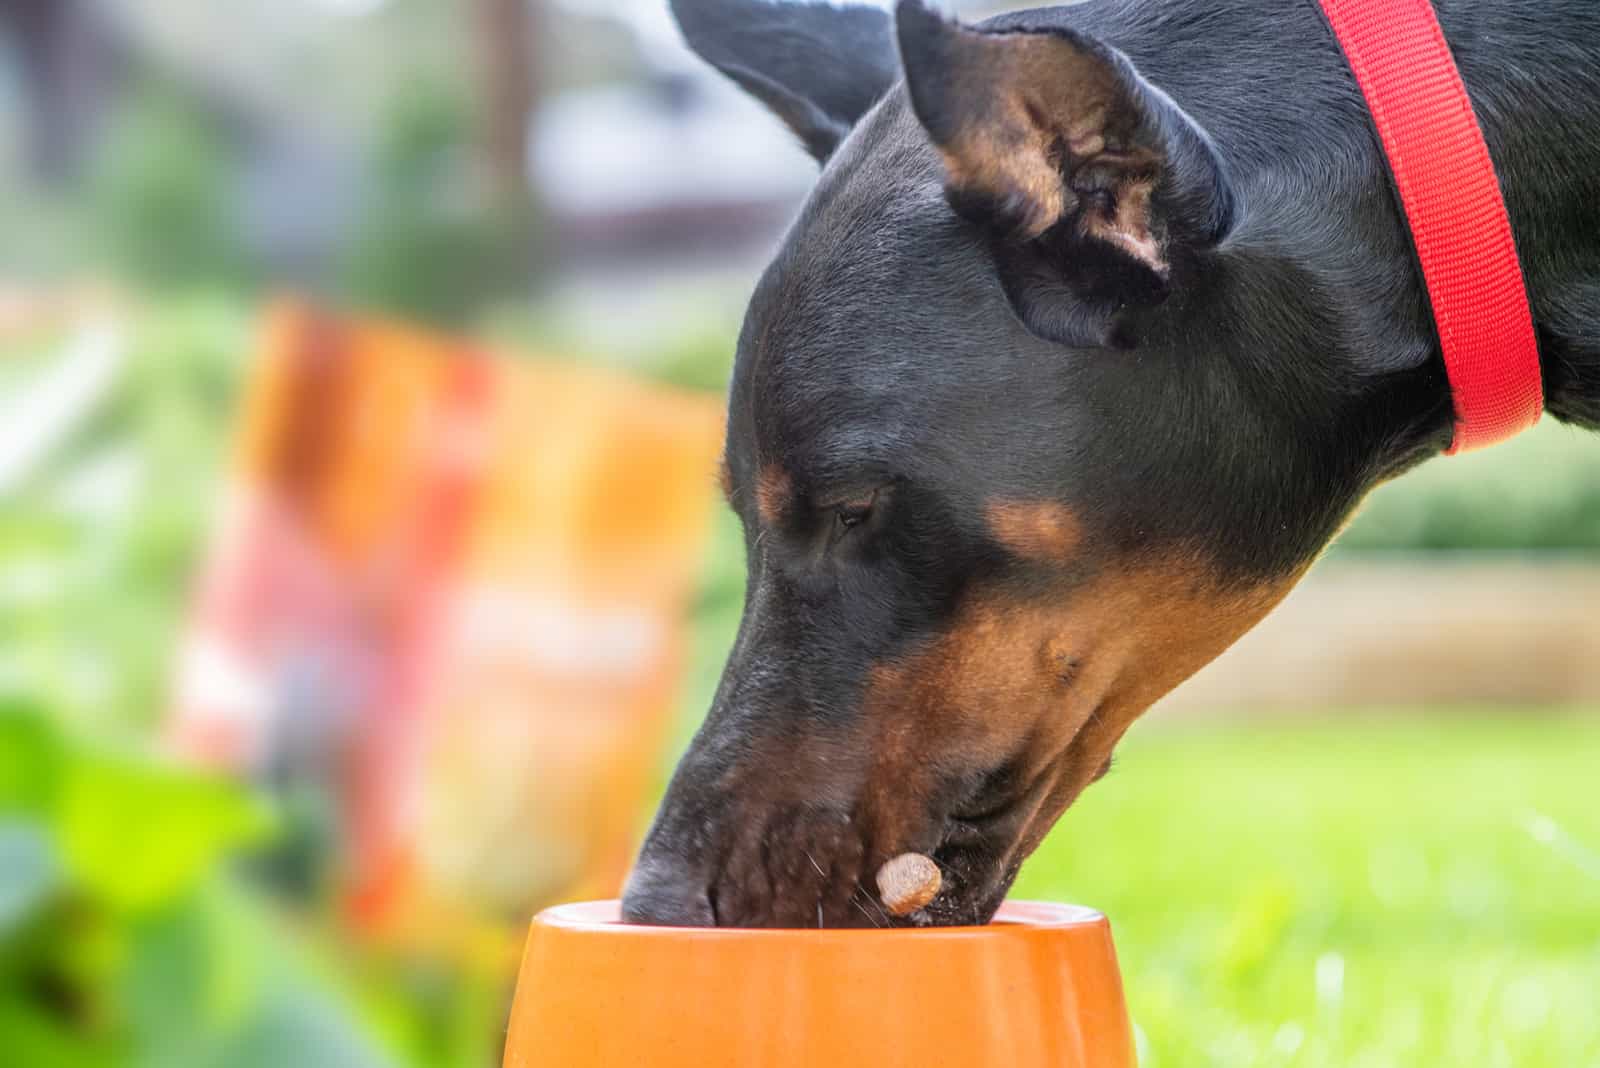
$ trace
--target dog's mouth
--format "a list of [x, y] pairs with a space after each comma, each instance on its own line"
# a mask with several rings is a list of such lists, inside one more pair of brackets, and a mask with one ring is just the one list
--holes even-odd
[[1020, 794], [957, 810], [946, 818], [942, 840], [932, 854], [944, 877], [941, 892], [914, 921], [933, 925], [980, 925], [988, 922], [1002, 904], [1030, 850], [1028, 841], [1036, 841], [1034, 826], [1049, 788], [1042, 779]]
[[954, 811], [945, 819], [942, 837], [930, 855], [941, 872], [941, 891], [924, 907], [906, 918], [914, 925], [979, 925], [987, 923], [1000, 908], [1026, 859], [1065, 806], [1061, 799], [1075, 797], [1083, 788], [1105, 776], [1112, 765], [1109, 756], [1078, 774], [1070, 757], [1065, 768], [1045, 769], [1020, 788], [994, 784], [1015, 783], [1018, 777], [1010, 770], [990, 776], [990, 783], [967, 805]]
[[[698, 795], [698, 801], [667, 805], [645, 846], [625, 898], [624, 913], [633, 922], [767, 928], [961, 926], [986, 924], [1001, 906], [1024, 861], [1069, 800], [1104, 769], [1084, 767], [1075, 745], [1051, 759], [1021, 753], [1000, 765], [918, 781], [904, 775], [876, 775], [846, 791], [819, 779], [781, 799], [758, 785], [770, 781], [740, 776], [743, 788]], [[885, 864], [908, 853], [925, 858], [938, 868], [937, 892], [909, 907], [890, 899], [881, 882]]]
[[[763, 737], [750, 731], [700, 737], [682, 764], [643, 849], [624, 901], [624, 916], [636, 922], [703, 926], [781, 928], [985, 925], [998, 910], [1025, 860], [1063, 811], [1101, 771], [1115, 736], [1099, 730], [1099, 708], [1086, 702], [1072, 722], [1000, 737], [927, 730], [921, 721], [894, 720], [865, 739], [840, 735]], [[907, 854], [924, 856], [938, 867], [938, 892], [906, 909], [887, 899], [879, 884], [884, 864]]]
[[[761, 845], [771, 897], [763, 905], [747, 886], [732, 888], [731, 880], [752, 878], [747, 865], [727, 867], [709, 895], [714, 922], [723, 926], [794, 926], [901, 927], [982, 925], [989, 921], [1001, 905], [1020, 867], [1022, 852], [1019, 843], [1029, 805], [1007, 804], [950, 816], [933, 833], [880, 843], [869, 840], [829, 840], [829, 836], [803, 831], [794, 839], [768, 840]], [[884, 892], [884, 867], [908, 852], [924, 854], [938, 868], [937, 889], [929, 900], [906, 910]], [[773, 879], [772, 871], [791, 874]]]
[[932, 856], [941, 873], [941, 890], [926, 906], [906, 917], [911, 924], [935, 926], [980, 925], [987, 923], [999, 908], [1017, 874], [1021, 862], [1010, 865], [995, 860], [996, 854], [988, 837], [967, 826], [953, 826], [951, 834]]
[[[770, 813], [761, 829], [741, 834], [719, 855], [707, 876], [694, 878], [695, 864], [683, 863], [683, 854], [656, 837], [648, 843], [624, 896], [624, 915], [633, 922], [728, 927], [805, 928], [828, 927], [863, 928], [981, 925], [993, 917], [1015, 877], [1021, 858], [1012, 834], [1015, 812], [1001, 809], [948, 820], [929, 834], [878, 841], [869, 822], [846, 813], [797, 806]], [[886, 895], [880, 875], [891, 860], [909, 853], [920, 853], [938, 866], [937, 893], [907, 910]]]

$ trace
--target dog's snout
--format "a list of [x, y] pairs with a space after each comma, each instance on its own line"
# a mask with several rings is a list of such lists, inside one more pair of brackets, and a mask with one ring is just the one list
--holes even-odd
[[716, 919], [704, 880], [697, 879], [688, 868], [646, 853], [640, 860], [629, 879], [622, 899], [622, 917], [627, 923], [665, 926], [715, 926]]

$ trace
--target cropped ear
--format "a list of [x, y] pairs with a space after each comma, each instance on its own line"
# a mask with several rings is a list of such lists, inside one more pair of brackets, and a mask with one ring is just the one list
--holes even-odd
[[688, 44], [704, 59], [766, 105], [794, 131], [814, 158], [825, 161], [862, 115], [881, 98], [898, 77], [892, 23], [886, 11], [856, 4], [837, 8], [826, 3], [755, 0], [671, 0], [672, 11]]
[[[1174, 258], [1184, 250], [1212, 247], [1227, 233], [1233, 218], [1233, 200], [1222, 163], [1205, 132], [1164, 94], [1144, 80], [1125, 56], [1100, 42], [1065, 28], [1007, 29], [970, 28], [944, 19], [915, 0], [901, 0], [896, 13], [899, 43], [911, 104], [945, 163], [947, 196], [958, 213], [989, 228], [999, 244], [1017, 251], [1008, 285], [1031, 287], [1038, 299], [1063, 288], [1116, 305], [1158, 302], [1168, 294]], [[1030, 311], [1048, 320], [1049, 308], [1037, 308]]]

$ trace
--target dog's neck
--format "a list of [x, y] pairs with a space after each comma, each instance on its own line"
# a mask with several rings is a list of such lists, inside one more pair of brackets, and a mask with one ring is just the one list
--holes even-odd
[[[1205, 125], [1234, 165], [1245, 197], [1258, 205], [1261, 231], [1239, 238], [1289, 246], [1320, 283], [1343, 292], [1340, 311], [1362, 348], [1352, 358], [1375, 373], [1426, 362], [1443, 371], [1432, 320], [1407, 232], [1393, 197], [1380, 194], [1390, 180], [1361, 97], [1314, 0], [1195, 0], [1182, 4], [1095, 4], [1059, 9], [1059, 17], [1104, 36]], [[1522, 0], [1434, 0], [1440, 19], [1474, 105], [1499, 174], [1521, 259], [1540, 347], [1547, 409], [1559, 419], [1600, 430], [1600, 5], [1590, 0], [1545, 0], [1533, 14]], [[1409, 415], [1412, 425], [1395, 434], [1419, 450], [1448, 439], [1448, 403]], [[1434, 389], [1447, 389], [1439, 372]], [[1316, 121], [1294, 121], [1315, 111]]]

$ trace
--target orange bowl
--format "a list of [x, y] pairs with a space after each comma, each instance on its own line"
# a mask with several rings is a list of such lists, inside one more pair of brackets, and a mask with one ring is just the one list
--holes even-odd
[[1078, 906], [1008, 901], [990, 926], [880, 930], [770, 930], [643, 927], [621, 924], [615, 900], [552, 907], [534, 919], [520, 972], [504, 1063], [507, 1068], [722, 1068], [845, 1068], [925, 1068], [942, 1065], [1132, 1068], [1136, 1062], [1110, 926], [1103, 915]]

